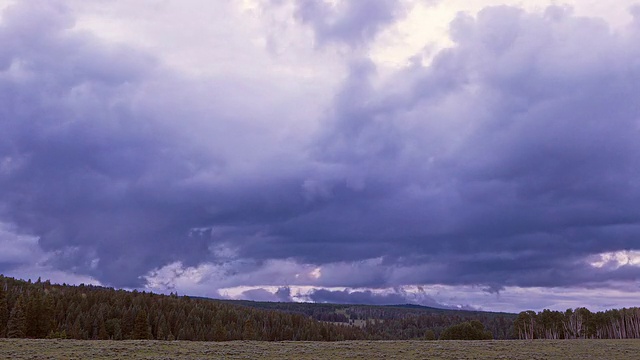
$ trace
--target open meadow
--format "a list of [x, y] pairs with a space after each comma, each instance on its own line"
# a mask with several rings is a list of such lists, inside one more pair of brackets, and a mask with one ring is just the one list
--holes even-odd
[[582, 359], [634, 359], [640, 354], [640, 340], [562, 340], [508, 341], [356, 341], [334, 342], [268, 342], [246, 341], [222, 342], [150, 341], [103, 341], [0, 339], [0, 359], [147, 359]]

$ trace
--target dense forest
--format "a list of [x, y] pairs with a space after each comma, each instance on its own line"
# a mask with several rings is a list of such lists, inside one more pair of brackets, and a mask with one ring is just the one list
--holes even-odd
[[564, 312], [550, 310], [546, 309], [540, 312], [526, 311], [519, 314], [515, 322], [517, 337], [521, 339], [635, 339], [640, 338], [640, 308], [631, 308], [615, 309], [594, 313], [585, 308], [569, 309]]
[[[514, 339], [514, 332], [513, 325], [517, 314], [443, 309], [412, 305], [401, 305], [383, 306], [339, 304], [294, 303], [240, 301], [235, 300], [230, 302], [250, 307], [303, 314], [316, 320], [354, 325], [362, 328], [370, 340], [404, 340], [424, 338], [446, 338], [452, 335], [452, 331], [460, 328], [460, 324], [471, 325], [472, 321], [476, 327], [481, 323], [483, 327], [479, 333], [467, 336], [467, 338], [480, 339], [487, 339], [487, 331], [490, 338], [499, 339]], [[468, 333], [474, 333], [470, 327]]]
[[368, 338], [361, 328], [320, 322], [300, 314], [257, 309], [215, 301], [133, 291], [116, 290], [109, 288], [82, 285], [78, 286], [54, 285], [47, 281], [28, 282], [0, 276], [0, 337], [19, 338], [62, 338], [85, 339], [139, 339], [217, 341], [236, 340], [299, 340], [330, 341]]
[[527, 311], [517, 314], [438, 309], [412, 305], [384, 306], [299, 303], [283, 303], [219, 300], [133, 291], [116, 290], [112, 288], [82, 285], [78, 286], [58, 285], [39, 279], [35, 282], [19, 280], [0, 275], [0, 337], [19, 338], [123, 339], [183, 340], [206, 341], [251, 340], [278, 341], [282, 340], [305, 341], [440, 339], [511, 339], [640, 338], [640, 308], [633, 308], [593, 313], [584, 307], [564, 312], [545, 310], [538, 313]]
[[476, 339], [497, 338], [501, 339], [513, 337], [513, 321], [517, 315], [511, 314], [447, 310], [408, 305], [398, 306], [381, 306], [293, 303], [277, 303], [242, 301], [227, 301], [143, 292], [118, 290], [104, 287], [82, 285], [78, 286], [56, 285], [39, 279], [35, 282], [19, 280], [0, 275], [0, 337], [99, 339], [141, 339], [215, 341], [238, 340], [294, 340], [331, 341], [364, 339], [373, 340], [460, 338]]

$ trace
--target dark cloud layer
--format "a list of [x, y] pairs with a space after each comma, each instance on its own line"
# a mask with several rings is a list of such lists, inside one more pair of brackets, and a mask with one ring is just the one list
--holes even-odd
[[[74, 21], [68, 10], [54, 2], [24, 2], [5, 10], [0, 33], [4, 58], [2, 64], [0, 127], [3, 139], [0, 149], [2, 163], [0, 199], [3, 219], [17, 224], [20, 230], [38, 236], [44, 249], [61, 251], [62, 256], [55, 259], [55, 266], [93, 272], [97, 276], [119, 285], [136, 284], [138, 276], [153, 264], [160, 265], [175, 256], [196, 259], [207, 249], [207, 244], [186, 238], [188, 229], [198, 222], [193, 207], [193, 192], [185, 181], [194, 174], [192, 168], [205, 167], [215, 162], [214, 157], [197, 150], [175, 119], [162, 118], [139, 97], [152, 96], [145, 87], [158, 70], [153, 58], [130, 48], [108, 45], [89, 34], [71, 31]], [[94, 259], [99, 259], [99, 268], [88, 269]], [[185, 240], [192, 240], [184, 247]]]
[[[366, 59], [351, 64], [350, 71], [311, 146], [280, 152], [268, 136], [271, 129], [250, 122], [265, 112], [251, 109], [258, 96], [241, 97], [242, 91], [262, 84], [242, 87], [233, 79], [219, 79], [206, 86], [185, 80], [163, 68], [152, 56], [128, 47], [111, 44], [75, 29], [73, 13], [54, 3], [22, 2], [4, 11], [0, 28], [0, 219], [24, 233], [39, 236], [42, 249], [59, 254], [49, 260], [54, 267], [88, 274], [114, 286], [137, 286], [146, 272], [178, 260], [187, 265], [222, 261], [212, 248], [221, 244], [235, 250], [234, 256], [260, 263], [269, 259], [288, 259], [319, 265], [381, 259], [358, 273], [324, 271], [319, 285], [377, 287], [411, 284], [479, 284], [494, 292], [505, 286], [556, 286], [602, 284], [610, 280], [637, 280], [639, 267], [595, 268], [585, 262], [589, 255], [640, 248], [640, 99], [640, 16], [624, 31], [614, 32], [600, 19], [576, 17], [563, 8], [552, 7], [540, 14], [509, 7], [486, 8], [475, 17], [461, 15], [450, 25], [455, 47], [441, 51], [428, 67], [415, 62], [376, 86], [376, 65]], [[323, 2], [299, 2], [298, 16], [313, 27], [319, 42], [341, 41], [354, 46], [365, 42], [398, 16], [397, 1], [349, 2], [334, 10]], [[354, 292], [340, 293], [316, 290], [314, 301], [354, 298]], [[365, 302], [376, 302], [371, 293], [356, 293]], [[360, 19], [363, 5], [375, 16]], [[12, 265], [0, 263], [0, 272]], [[273, 297], [263, 292], [253, 297]]]
[[[637, 248], [638, 198], [638, 142], [640, 110], [637, 97], [639, 69], [636, 61], [637, 19], [625, 33], [614, 35], [602, 20], [573, 17], [564, 9], [552, 7], [543, 14], [530, 14], [517, 8], [497, 7], [483, 10], [476, 19], [462, 14], [450, 26], [457, 47], [440, 52], [429, 67], [413, 66], [376, 90], [370, 80], [376, 68], [365, 62], [354, 66], [317, 150], [318, 157], [345, 170], [342, 179], [324, 184], [335, 193], [322, 210], [297, 221], [319, 237], [340, 239], [347, 243], [361, 242], [396, 261], [430, 264], [439, 272], [408, 274], [406, 282], [468, 283], [494, 281], [505, 285], [550, 286], [604, 280], [611, 277], [637, 278], [637, 269], [626, 269], [625, 274], [602, 274], [581, 261], [588, 254]], [[313, 218], [327, 216], [335, 222], [327, 228]], [[358, 185], [349, 187], [356, 177]]]

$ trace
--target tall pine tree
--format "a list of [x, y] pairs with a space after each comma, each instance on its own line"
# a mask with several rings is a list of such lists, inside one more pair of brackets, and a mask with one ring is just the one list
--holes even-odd
[[12, 309], [8, 320], [7, 329], [7, 337], [12, 338], [22, 338], [26, 336], [26, 319], [22, 303], [23, 303], [22, 295], [17, 301]]
[[152, 336], [148, 320], [146, 310], [140, 310], [135, 318], [133, 334], [133, 339], [152, 339]]
[[9, 318], [9, 314], [7, 298], [7, 294], [5, 288], [5, 284], [0, 282], [0, 337], [6, 337], [6, 331], [7, 323]]
[[30, 338], [37, 338], [39, 334], [38, 333], [39, 321], [41, 314], [41, 295], [39, 291], [33, 291], [27, 295], [28, 300], [27, 300], [25, 308], [26, 328], [26, 336]]

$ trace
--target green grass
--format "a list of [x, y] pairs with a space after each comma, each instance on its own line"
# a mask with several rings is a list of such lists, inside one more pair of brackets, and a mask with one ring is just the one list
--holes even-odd
[[260, 342], [242, 341], [217, 343], [176, 341], [172, 342], [150, 341], [99, 341], [0, 339], [0, 359], [154, 359], [369, 359], [545, 359], [634, 359], [640, 354], [640, 340], [559, 340], [507, 341], [350, 341], [329, 343], [325, 342]]

